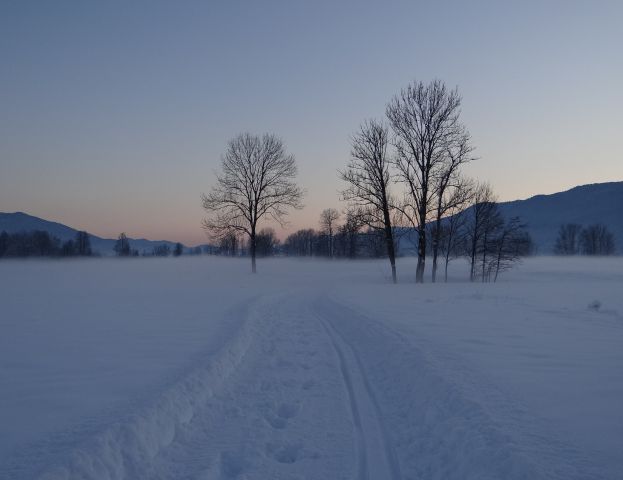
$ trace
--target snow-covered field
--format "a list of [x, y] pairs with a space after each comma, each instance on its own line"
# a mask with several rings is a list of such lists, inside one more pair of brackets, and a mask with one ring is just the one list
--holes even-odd
[[623, 479], [623, 259], [528, 259], [519, 269], [505, 274], [497, 284], [464, 283], [465, 266], [457, 261], [450, 284], [413, 285], [414, 261], [402, 258], [398, 266], [402, 284], [389, 285], [386, 262], [318, 262], [276, 259], [258, 262], [259, 274], [251, 276], [247, 259], [203, 258], [0, 262], [0, 478], [13, 479], [459, 479]]

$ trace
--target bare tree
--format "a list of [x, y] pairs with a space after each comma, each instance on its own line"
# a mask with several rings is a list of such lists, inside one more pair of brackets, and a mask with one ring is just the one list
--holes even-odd
[[529, 253], [532, 243], [529, 235], [526, 230], [526, 225], [522, 223], [519, 217], [514, 217], [503, 224], [497, 237], [493, 242], [494, 250], [494, 254], [492, 261], [491, 269], [494, 273], [494, 277], [493, 281], [496, 282], [500, 272], [512, 268], [521, 258]]
[[89, 234], [85, 231], [77, 231], [74, 243], [75, 247], [75, 251], [76, 255], [81, 256], [92, 256], [92, 251], [90, 243], [90, 239]]
[[386, 113], [394, 133], [394, 143], [397, 154], [395, 161], [399, 179], [406, 187], [405, 201], [400, 210], [408, 221], [416, 228], [418, 235], [418, 261], [416, 275], [416, 282], [421, 283], [424, 279], [426, 248], [426, 227], [433, 205], [434, 197], [440, 193], [436, 181], [446, 169], [448, 152], [453, 150], [465, 138], [465, 129], [459, 121], [461, 98], [456, 90], [448, 90], [443, 82], [435, 80], [427, 85], [416, 81], [396, 95], [386, 108]]
[[497, 201], [494, 199], [483, 204], [481, 212], [483, 213], [481, 227], [481, 242], [479, 251], [481, 264], [481, 282], [488, 282], [493, 269], [492, 258], [496, 251], [496, 242], [503, 226], [503, 218], [499, 211]]
[[340, 173], [340, 178], [348, 185], [342, 192], [342, 198], [351, 203], [351, 209], [357, 210], [360, 221], [371, 228], [380, 229], [384, 232], [386, 248], [390, 263], [393, 283], [397, 282], [395, 257], [396, 257], [391, 213], [390, 190], [390, 164], [387, 152], [389, 141], [389, 135], [387, 127], [379, 121], [371, 120], [364, 123], [357, 134], [351, 139], [351, 158], [345, 170]]
[[580, 237], [580, 241], [582, 249], [582, 253], [586, 255], [613, 255], [615, 251], [614, 236], [603, 224], [596, 224], [595, 225], [591, 225], [582, 230]]
[[210, 216], [203, 221], [204, 227], [217, 239], [235, 232], [240, 232], [248, 235], [253, 273], [256, 273], [256, 237], [258, 222], [266, 216], [281, 225], [286, 224], [284, 219], [289, 208], [302, 208], [301, 203], [303, 192], [294, 182], [297, 171], [294, 155], [286, 153], [282, 140], [271, 134], [266, 134], [261, 137], [245, 133], [231, 140], [222, 159], [222, 173], [217, 176], [216, 184], [208, 195], [202, 195], [203, 206]]
[[320, 224], [322, 231], [326, 234], [328, 243], [328, 255], [331, 259], [333, 256], [333, 238], [334, 232], [336, 228], [336, 223], [339, 218], [339, 213], [336, 209], [330, 208], [322, 211], [320, 217]]
[[126, 257], [131, 255], [131, 249], [129, 241], [125, 233], [121, 233], [116, 241], [114, 246], [114, 250], [117, 256]]
[[444, 281], [448, 282], [448, 268], [450, 261], [454, 258], [463, 254], [466, 237], [465, 229], [468, 218], [466, 208], [470, 203], [475, 193], [475, 185], [471, 180], [463, 178], [459, 178], [454, 187], [444, 209], [446, 217], [440, 227], [440, 237], [438, 240], [438, 249], [444, 260]]
[[495, 232], [495, 229], [499, 227], [501, 220], [493, 192], [490, 186], [486, 183], [477, 185], [472, 200], [472, 204], [467, 212], [466, 233], [466, 254], [470, 263], [470, 280], [473, 281], [477, 278], [477, 263], [480, 258], [481, 262], [482, 270], [481, 274], [484, 282], [486, 279], [486, 270], [488, 255], [491, 250], [491, 242]]
[[470, 144], [470, 135], [465, 131], [457, 133], [456, 138], [449, 142], [444, 158], [435, 178], [436, 194], [435, 219], [432, 238], [432, 283], [436, 282], [440, 241], [442, 219], [457, 208], [465, 205], [466, 199], [465, 181], [460, 178], [459, 171], [461, 166], [474, 159], [471, 155], [473, 148]]
[[560, 226], [554, 249], [554, 253], [557, 255], [576, 255], [579, 253], [580, 241], [580, 236], [582, 229], [581, 225], [569, 223]]

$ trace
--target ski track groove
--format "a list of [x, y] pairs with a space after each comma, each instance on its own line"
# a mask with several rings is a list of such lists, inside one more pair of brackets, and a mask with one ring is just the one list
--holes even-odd
[[[316, 310], [313, 315], [319, 320], [329, 339], [338, 358], [343, 381], [348, 394], [351, 412], [357, 436], [358, 468], [357, 479], [362, 480], [376, 479], [401, 480], [400, 467], [385, 426], [380, 408], [371, 386], [361, 359], [353, 347], [325, 316]], [[368, 438], [375, 439], [382, 444], [382, 455], [370, 455], [378, 450], [370, 445]], [[374, 415], [362, 418], [368, 421], [362, 421], [361, 406]], [[365, 395], [357, 395], [355, 386], [359, 387], [357, 392]], [[380, 460], [371, 464], [371, 459]]]

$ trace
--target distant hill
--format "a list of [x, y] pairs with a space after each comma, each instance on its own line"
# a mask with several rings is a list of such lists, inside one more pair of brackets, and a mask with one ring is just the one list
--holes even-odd
[[[575, 223], [585, 226], [597, 223], [603, 224], [615, 235], [616, 254], [623, 254], [623, 182], [603, 183], [578, 186], [566, 191], [547, 195], [538, 195], [527, 199], [500, 203], [499, 208], [506, 219], [517, 216], [526, 224], [535, 244], [538, 254], [552, 254], [560, 225], [567, 223]], [[400, 241], [399, 248], [402, 254], [415, 254], [416, 236], [412, 229], [399, 229]]]
[[[22, 212], [8, 213], [0, 213], [0, 232], [14, 233], [38, 230], [45, 231], [63, 241], [74, 239], [77, 232], [77, 230], [68, 226], [36, 217]], [[103, 255], [113, 255], [116, 239], [109, 239], [103, 238], [90, 234], [91, 245], [93, 250]], [[167, 244], [172, 250], [176, 243], [165, 240], [155, 241], [144, 239], [139, 239], [129, 238], [131, 248], [138, 250], [141, 254], [143, 251], [150, 252], [158, 245]]]
[[618, 254], [623, 253], [623, 182], [603, 183], [578, 186], [566, 191], [548, 195], [539, 195], [526, 199], [500, 203], [500, 209], [506, 218], [518, 216], [528, 224], [528, 229], [535, 243], [540, 254], [549, 254], [553, 252], [558, 230], [561, 224], [568, 223], [575, 223], [585, 226], [597, 223], [604, 224], [614, 235]]

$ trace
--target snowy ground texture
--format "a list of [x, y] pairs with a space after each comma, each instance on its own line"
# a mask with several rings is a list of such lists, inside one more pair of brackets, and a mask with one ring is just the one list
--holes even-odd
[[312, 262], [278, 259], [259, 262], [259, 274], [251, 277], [247, 260], [207, 258], [0, 262], [0, 479], [517, 479], [623, 479], [623, 259], [531, 259], [493, 285], [464, 283], [465, 265], [456, 263], [450, 284], [413, 285], [414, 263], [407, 258], [399, 263], [402, 284], [389, 285], [386, 262]]

